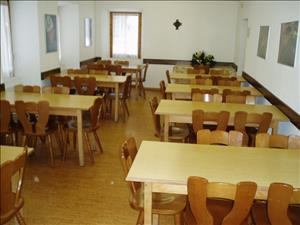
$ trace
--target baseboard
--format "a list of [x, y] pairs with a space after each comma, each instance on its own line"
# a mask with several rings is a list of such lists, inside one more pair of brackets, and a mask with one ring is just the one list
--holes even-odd
[[250, 75], [243, 71], [242, 75], [247, 81], [249, 83], [264, 95], [265, 98], [273, 105], [274, 105], [287, 116], [292, 123], [299, 129], [300, 129], [300, 117], [298, 113], [296, 112], [271, 92], [255, 79]]
[[60, 73], [61, 72], [60, 68], [56, 68], [54, 69], [42, 72], [41, 73], [41, 80], [43, 80], [47, 78], [47, 77], [52, 75], [55, 74]]

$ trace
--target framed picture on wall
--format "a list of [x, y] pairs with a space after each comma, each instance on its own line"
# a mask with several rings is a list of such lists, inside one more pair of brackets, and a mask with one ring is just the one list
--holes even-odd
[[281, 26], [280, 39], [279, 48], [278, 59], [278, 63], [294, 67], [295, 61], [297, 44], [298, 34], [298, 27], [299, 21], [294, 21], [292, 22], [282, 23]]
[[45, 14], [45, 27], [46, 45], [46, 53], [55, 52], [57, 51], [58, 42], [57, 44], [57, 24], [56, 15], [53, 15]]
[[262, 58], [265, 59], [266, 59], [267, 48], [268, 46], [269, 30], [269, 26], [260, 26], [259, 39], [258, 41], [257, 56]]

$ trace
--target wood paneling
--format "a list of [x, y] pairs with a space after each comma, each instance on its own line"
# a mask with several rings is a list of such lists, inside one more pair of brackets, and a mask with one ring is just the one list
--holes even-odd
[[242, 76], [253, 86], [264, 95], [264, 96], [270, 103], [274, 105], [283, 112], [298, 129], [300, 129], [300, 117], [298, 113], [296, 112], [282, 101], [255, 79], [250, 75], [243, 71]]

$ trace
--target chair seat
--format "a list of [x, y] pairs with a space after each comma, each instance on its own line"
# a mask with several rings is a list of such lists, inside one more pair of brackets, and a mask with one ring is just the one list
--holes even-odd
[[[153, 214], [168, 215], [172, 215], [177, 214], [182, 212], [186, 205], [186, 196], [184, 195], [169, 194], [163, 193], [153, 193], [152, 202], [152, 210]], [[130, 201], [131, 206], [135, 209], [142, 210], [144, 206], [144, 195], [143, 188], [140, 188], [133, 197], [132, 195]]]

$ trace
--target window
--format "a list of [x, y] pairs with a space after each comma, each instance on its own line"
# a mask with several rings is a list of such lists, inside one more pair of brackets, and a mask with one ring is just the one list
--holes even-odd
[[1, 1], [1, 13], [0, 11], [1, 17], [1, 82], [3, 78], [13, 77], [13, 59], [12, 50], [11, 37], [10, 24], [9, 11], [9, 7], [7, 1]]
[[85, 18], [84, 21], [84, 33], [85, 47], [91, 47], [92, 45], [92, 22], [91, 18]]
[[110, 15], [110, 57], [121, 58], [141, 58], [141, 13], [133, 12], [111, 12]]

